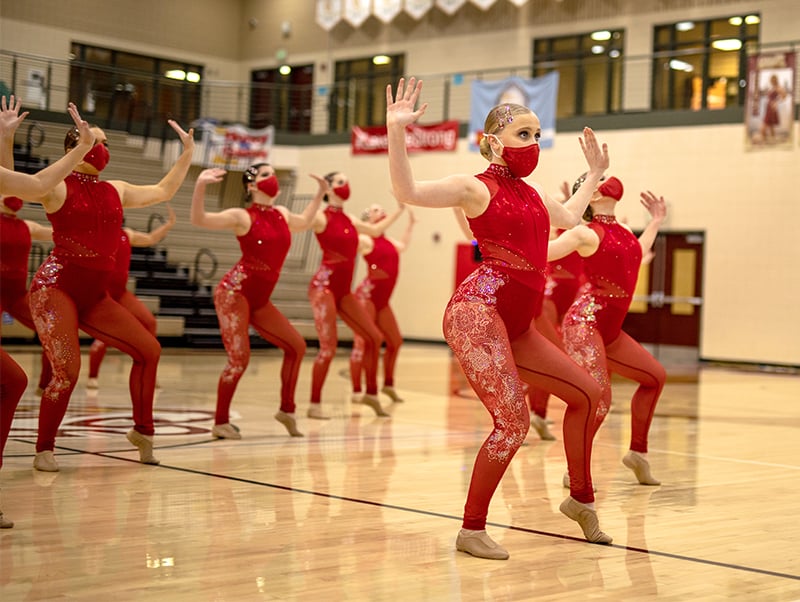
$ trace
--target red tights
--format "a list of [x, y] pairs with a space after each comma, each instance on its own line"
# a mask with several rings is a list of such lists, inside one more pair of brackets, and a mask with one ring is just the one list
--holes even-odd
[[2, 467], [4, 450], [10, 431], [15, 411], [28, 383], [26, 374], [7, 352], [0, 348], [0, 468]]
[[[311, 403], [320, 403], [322, 388], [338, 342], [337, 331], [337, 303], [333, 294], [328, 288], [312, 287], [309, 292], [320, 348], [314, 363], [312, 375]], [[366, 377], [366, 394], [378, 395], [377, 380], [378, 355], [381, 344], [381, 334], [371, 318], [354, 294], [348, 293], [341, 298], [338, 305], [338, 314], [352, 330], [355, 336], [360, 336], [364, 341], [363, 363]]]
[[[132, 293], [126, 290], [117, 301], [137, 318], [154, 337], [156, 334], [157, 322], [155, 317], [145, 305]], [[100, 366], [106, 354], [106, 344], [99, 339], [95, 339], [90, 347], [89, 356], [89, 378], [98, 378]]]
[[295, 392], [302, 360], [305, 354], [306, 346], [304, 339], [289, 321], [270, 301], [258, 308], [251, 311], [249, 302], [244, 295], [232, 292], [224, 287], [218, 287], [214, 299], [223, 342], [228, 356], [228, 360], [220, 376], [218, 384], [215, 424], [224, 424], [230, 422], [229, 413], [232, 399], [240, 379], [249, 364], [251, 349], [248, 329], [251, 324], [262, 338], [281, 349], [283, 353], [281, 377], [280, 410], [289, 413], [295, 413]]
[[[541, 314], [534, 319], [533, 326], [551, 342], [565, 352], [563, 342], [555, 324], [556, 315], [557, 311], [555, 305], [552, 301], [545, 300]], [[550, 395], [549, 391], [533, 386], [529, 389], [529, 402], [531, 411], [543, 419], [547, 416], [547, 406]]]
[[157, 340], [132, 314], [106, 294], [98, 302], [79, 308], [67, 293], [55, 287], [45, 287], [31, 293], [31, 310], [41, 342], [53, 366], [53, 377], [45, 389], [41, 400], [36, 451], [53, 450], [58, 429], [66, 412], [69, 400], [78, 380], [81, 362], [78, 332], [79, 328], [94, 338], [98, 338], [133, 358], [129, 381], [130, 394], [133, 408], [134, 428], [142, 434], [152, 436], [154, 432], [153, 403], [157, 367], [161, 349]]
[[[367, 313], [376, 325], [382, 336], [386, 346], [383, 359], [384, 386], [394, 387], [394, 369], [399, 350], [403, 340], [394, 314], [390, 306], [386, 305], [381, 310], [377, 311], [374, 304], [370, 299], [361, 300]], [[353, 348], [350, 358], [350, 370], [353, 392], [361, 392], [362, 375], [364, 371], [363, 362], [365, 342], [361, 336], [355, 335], [353, 344]]]

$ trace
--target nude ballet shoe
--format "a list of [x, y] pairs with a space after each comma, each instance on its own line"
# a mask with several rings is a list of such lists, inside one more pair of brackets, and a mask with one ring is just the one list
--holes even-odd
[[509, 558], [509, 553], [501, 546], [492, 540], [485, 530], [477, 531], [469, 531], [462, 528], [457, 537], [456, 544], [456, 549], [476, 557], [490, 559], [505, 560]]
[[5, 518], [1, 510], [0, 512], [0, 529], [8, 529], [13, 528], [14, 524], [14, 522]]
[[533, 414], [531, 418], [531, 424], [539, 436], [541, 440], [545, 440], [549, 441], [556, 440], [556, 438], [550, 431], [546, 420], [543, 418], [535, 414]]
[[89, 377], [87, 381], [87, 386], [86, 384], [87, 389], [91, 389], [95, 390], [99, 388], [98, 378], [93, 378]]
[[651, 474], [648, 460], [635, 452], [629, 450], [623, 458], [622, 463], [627, 467], [633, 471], [639, 483], [643, 485], [656, 486], [661, 484], [660, 480], [655, 479]]
[[384, 410], [381, 405], [379, 399], [375, 395], [365, 394], [362, 399], [361, 403], [371, 408], [375, 412], [377, 416], [382, 417], [390, 417], [391, 415]]
[[401, 403], [405, 400], [399, 396], [397, 392], [393, 386], [384, 386], [380, 391], [391, 399], [393, 403]]
[[307, 416], [310, 418], [320, 420], [329, 420], [331, 416], [324, 414], [321, 408], [321, 404], [314, 403], [310, 405], [307, 411]]
[[214, 425], [211, 432], [214, 437], [221, 439], [227, 439], [240, 440], [242, 437], [237, 426], [230, 423], [223, 423], [225, 424]]
[[140, 462], [144, 464], [157, 465], [161, 462], [153, 456], [153, 437], [151, 436], [144, 435], [133, 429], [131, 429], [126, 436], [129, 442], [138, 448], [140, 457]]
[[297, 429], [295, 417], [293, 413], [289, 413], [279, 410], [274, 416], [275, 419], [285, 427], [289, 434], [293, 437], [303, 437], [304, 435]]
[[59, 467], [52, 450], [46, 450], [36, 453], [33, 463], [33, 466], [36, 470], [46, 472], [59, 472]]
[[581, 503], [571, 497], [567, 497], [561, 504], [559, 508], [562, 513], [569, 518], [577, 522], [581, 528], [587, 541], [592, 543], [609, 544], [612, 542], [612, 538], [600, 530], [599, 523], [596, 511]]

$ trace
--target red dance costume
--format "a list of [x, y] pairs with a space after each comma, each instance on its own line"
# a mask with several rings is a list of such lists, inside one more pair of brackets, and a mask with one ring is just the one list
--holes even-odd
[[311, 403], [320, 403], [322, 388], [337, 345], [337, 330], [336, 323], [337, 311], [343, 320], [364, 342], [363, 361], [366, 374], [366, 394], [377, 395], [377, 374], [378, 354], [381, 343], [381, 335], [367, 313], [351, 291], [352, 282], [358, 245], [358, 233], [348, 216], [341, 209], [329, 205], [324, 210], [327, 220], [325, 231], [315, 234], [323, 252], [322, 263], [311, 281], [308, 294], [314, 314], [315, 326], [318, 334], [320, 349], [314, 363], [312, 378]]
[[[116, 254], [115, 267], [108, 281], [108, 292], [112, 299], [117, 301], [137, 318], [154, 337], [156, 334], [157, 323], [155, 317], [137, 297], [127, 289], [130, 263], [132, 252], [130, 240], [124, 228], [120, 232], [119, 244]], [[100, 366], [106, 354], [106, 344], [99, 339], [95, 339], [90, 347], [89, 356], [89, 378], [98, 378]]]
[[[536, 328], [549, 340], [564, 350], [560, 327], [564, 315], [571, 305], [583, 280], [582, 257], [576, 252], [572, 252], [564, 257], [547, 263], [547, 282], [545, 287], [544, 300], [541, 313], [535, 317]], [[530, 406], [532, 411], [542, 418], [546, 417], [549, 392], [533, 387], [529, 393]], [[565, 230], [561, 229], [559, 235]]]
[[215, 424], [229, 424], [229, 409], [238, 383], [250, 361], [250, 342], [248, 329], [251, 324], [261, 337], [280, 348], [284, 354], [281, 372], [281, 410], [287, 413], [295, 413], [295, 391], [300, 368], [306, 347], [304, 339], [270, 300], [291, 244], [291, 235], [287, 222], [281, 213], [273, 207], [259, 205], [254, 203], [247, 210], [251, 220], [251, 226], [247, 233], [237, 237], [242, 254], [241, 258], [222, 279], [215, 290], [214, 301], [222, 338], [229, 359], [219, 378]]
[[590, 473], [591, 427], [596, 411], [599, 387], [584, 370], [534, 328], [529, 328], [533, 319], [540, 311], [545, 285], [545, 270], [550, 218], [538, 193], [521, 179], [514, 177], [507, 167], [491, 163], [485, 172], [476, 176], [489, 188], [491, 200], [483, 215], [468, 220], [484, 259], [474, 272], [457, 288], [445, 311], [443, 327], [445, 338], [460, 363], [469, 382], [492, 417], [494, 428], [477, 455], [465, 507], [463, 529], [484, 530], [490, 500], [510, 462], [526, 437], [530, 419], [525, 397], [527, 383], [555, 394], [568, 404], [564, 419], [564, 441], [571, 483], [571, 496], [581, 503], [591, 503], [594, 497]]
[[662, 365], [637, 342], [621, 330], [635, 289], [642, 257], [641, 246], [634, 234], [618, 223], [614, 216], [596, 214], [589, 226], [600, 237], [600, 245], [594, 254], [584, 258], [584, 270], [586, 281], [564, 319], [562, 330], [566, 349], [572, 358], [584, 367], [602, 387], [602, 395], [594, 426], [594, 433], [599, 428], [609, 409], [611, 401], [610, 373], [615, 372], [640, 384], [631, 401], [632, 429], [631, 450], [646, 454], [649, 430], [656, 404], [666, 381], [666, 374]]
[[[29, 227], [25, 222], [14, 215], [0, 214], [0, 282], [0, 311], [4, 311], [29, 329], [36, 330], [30, 310], [27, 285], [29, 256], [32, 243]], [[52, 375], [52, 368], [43, 350], [41, 364], [40, 388], [44, 388]], [[7, 376], [11, 377], [12, 371]], [[27, 385], [27, 375], [25, 381]]]
[[[384, 387], [394, 387], [394, 368], [402, 339], [396, 319], [389, 304], [389, 300], [396, 284], [399, 270], [399, 253], [394, 244], [383, 235], [373, 239], [374, 245], [373, 250], [364, 257], [368, 271], [367, 275], [357, 288], [355, 295], [379, 329], [386, 344], [384, 359]], [[364, 339], [356, 334], [350, 360], [352, 385], [354, 392], [361, 392], [361, 377], [363, 370]]]
[[151, 437], [154, 433], [153, 402], [157, 366], [161, 351], [159, 343], [133, 315], [108, 295], [107, 288], [114, 266], [123, 212], [118, 193], [110, 183], [98, 181], [96, 176], [73, 172], [65, 181], [67, 191], [65, 203], [57, 212], [47, 214], [53, 228], [54, 249], [35, 275], [30, 288], [31, 312], [40, 338], [53, 366], [53, 377], [44, 391], [40, 406], [37, 452], [54, 449], [57, 432], [66, 411], [71, 394], [78, 380], [80, 365], [79, 329], [131, 356], [133, 360], [129, 381], [135, 431]]

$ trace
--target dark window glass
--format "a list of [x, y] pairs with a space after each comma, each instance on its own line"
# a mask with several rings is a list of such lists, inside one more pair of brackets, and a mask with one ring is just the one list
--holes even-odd
[[313, 65], [292, 66], [289, 73], [281, 74], [279, 69], [268, 69], [258, 70], [251, 73], [252, 88], [250, 110], [250, 127], [261, 128], [271, 125], [275, 126], [276, 130], [297, 133], [311, 133], [311, 127], [313, 88]]

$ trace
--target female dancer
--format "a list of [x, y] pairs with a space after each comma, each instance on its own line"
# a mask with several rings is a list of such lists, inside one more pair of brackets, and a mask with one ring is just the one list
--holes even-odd
[[551, 243], [550, 256], [556, 257], [576, 250], [583, 258], [586, 281], [564, 318], [562, 332], [567, 352], [593, 376], [601, 386], [602, 393], [593, 426], [593, 433], [597, 432], [609, 409], [611, 402], [610, 372], [614, 372], [640, 383], [631, 401], [632, 430], [630, 448], [622, 462], [634, 472], [639, 483], [646, 485], [661, 484], [651, 474], [647, 455], [648, 434], [656, 405], [666, 380], [665, 369], [650, 353], [621, 329], [631, 302], [643, 256], [649, 253], [666, 212], [664, 199], [648, 191], [641, 194], [641, 202], [652, 218], [638, 240], [630, 230], [615, 219], [615, 207], [623, 193], [622, 182], [614, 176], [596, 186], [579, 179], [576, 186], [589, 186], [593, 195], [585, 217], [588, 223], [569, 230]]
[[[149, 233], [141, 232], [123, 226], [121, 230], [114, 269], [108, 283], [108, 291], [110, 296], [133, 314], [152, 335], [156, 336], [157, 321], [151, 311], [127, 288], [132, 251], [132, 247], [149, 247], [159, 243], [173, 227], [176, 222], [176, 215], [171, 206], [167, 202], [168, 218], [166, 222]], [[101, 339], [95, 339], [90, 346], [89, 357], [89, 376], [87, 384], [87, 389], [97, 389], [100, 366], [106, 354], [106, 345]]]
[[[480, 153], [491, 162], [487, 170], [476, 176], [463, 174], [432, 181], [415, 181], [406, 149], [405, 127], [421, 118], [428, 104], [415, 110], [423, 82], [411, 78], [407, 86], [402, 78], [393, 97], [391, 86], [387, 86], [387, 119], [390, 171], [394, 194], [402, 202], [414, 205], [463, 208], [484, 260], [457, 288], [444, 314], [443, 333], [476, 393], [491, 415], [495, 427], [477, 454], [466, 503], [462, 528], [456, 541], [456, 549], [484, 558], [506, 559], [509, 553], [490, 538], [485, 529], [490, 500], [510, 462], [524, 440], [530, 424], [524, 381], [550, 391], [568, 403], [564, 419], [564, 441], [571, 482], [571, 495], [559, 506], [562, 513], [579, 523], [587, 540], [606, 544], [612, 540], [599, 527], [590, 472], [591, 424], [596, 411], [600, 388], [586, 372], [530, 325], [540, 308], [543, 295], [550, 221], [559, 227], [570, 227], [578, 223], [591, 195], [581, 190], [563, 205], [522, 180], [538, 165], [540, 119], [527, 107], [513, 104], [496, 105], [487, 115]], [[586, 180], [597, 184], [609, 161], [606, 145], [600, 146], [592, 130], [586, 127], [579, 141], [590, 168]]]
[[[34, 175], [15, 172], [8, 168], [13, 166], [13, 133], [28, 113], [19, 114], [19, 102], [12, 96], [8, 105], [4, 95], [0, 100], [0, 148], [0, 194], [22, 197], [40, 197], [61, 182], [74, 167], [81, 161], [83, 156], [92, 146], [93, 137], [88, 124], [82, 120], [75, 106], [71, 102], [68, 111], [73, 120], [78, 131], [75, 147], [56, 162]], [[9, 354], [0, 347], [0, 467], [1, 469], [4, 450], [12, 424], [14, 413], [27, 385], [27, 375]], [[15, 524], [4, 517], [0, 505], [0, 528], [11, 528]], [[11, 118], [7, 110], [9, 106], [15, 117]], [[6, 287], [5, 273], [2, 287]]]
[[[34, 277], [30, 288], [31, 310], [40, 338], [53, 366], [53, 377], [45, 389], [40, 403], [39, 426], [34, 467], [39, 470], [55, 472], [59, 469], [53, 453], [56, 435], [79, 375], [80, 366], [79, 329], [131, 356], [133, 360], [129, 381], [134, 426], [127, 434], [128, 440], [138, 448], [141, 463], [159, 464], [153, 453], [153, 401], [160, 346], [156, 338], [126, 309], [108, 295], [107, 284], [113, 270], [124, 208], [143, 207], [171, 199], [180, 187], [190, 166], [194, 148], [193, 129], [186, 132], [170, 119], [169, 124], [182, 140], [183, 151], [171, 169], [157, 184], [145, 186], [134, 185], [122, 180], [100, 181], [98, 176], [108, 163], [109, 155], [105, 133], [99, 128], [90, 128], [96, 142], [73, 172], [50, 192], [32, 200], [41, 203], [53, 228], [55, 247]], [[65, 150], [69, 151], [76, 142], [75, 130], [70, 130], [64, 141]]]
[[[396, 320], [389, 301], [397, 280], [399, 264], [399, 254], [407, 248], [416, 219], [409, 208], [409, 220], [408, 225], [401, 239], [397, 240], [383, 235], [373, 237], [363, 234], [359, 235], [359, 251], [363, 256], [367, 265], [368, 274], [357, 288], [355, 294], [383, 336], [386, 346], [384, 358], [384, 387], [380, 390], [395, 402], [402, 402], [394, 387], [394, 368], [402, 339]], [[354, 397], [361, 397], [363, 365], [364, 339], [360, 335], [355, 335], [350, 360], [350, 371]], [[388, 217], [380, 205], [374, 204], [362, 215], [362, 220], [374, 224]]]
[[402, 206], [396, 211], [378, 223], [372, 224], [348, 216], [343, 210], [343, 206], [350, 196], [350, 187], [346, 175], [340, 172], [332, 172], [324, 176], [331, 188], [326, 195], [327, 205], [314, 216], [313, 229], [323, 252], [321, 263], [309, 286], [309, 298], [312, 306], [320, 348], [314, 363], [312, 375], [311, 402], [307, 415], [316, 419], [329, 419], [321, 410], [321, 391], [337, 346], [337, 313], [364, 343], [363, 354], [366, 377], [366, 393], [360, 401], [373, 409], [378, 416], [390, 416], [382, 407], [378, 398], [377, 377], [378, 356], [381, 343], [381, 334], [370, 317], [351, 291], [352, 282], [358, 245], [358, 233], [378, 237], [396, 220], [402, 210]]
[[204, 207], [205, 189], [208, 184], [221, 182], [226, 172], [221, 169], [206, 169], [198, 176], [192, 201], [191, 220], [193, 225], [211, 229], [231, 229], [240, 243], [242, 258], [222, 279], [216, 289], [214, 298], [222, 339], [229, 358], [218, 383], [215, 423], [211, 433], [217, 438], [240, 439], [239, 429], [230, 423], [229, 410], [237, 385], [250, 361], [250, 341], [248, 331], [250, 324], [266, 340], [280, 348], [284, 354], [281, 372], [281, 399], [279, 411], [274, 416], [287, 430], [291, 436], [303, 436], [297, 428], [295, 414], [295, 392], [300, 367], [306, 348], [304, 339], [270, 300], [291, 243], [291, 232], [307, 231], [328, 187], [324, 178], [312, 175], [319, 183], [318, 193], [301, 214], [291, 213], [286, 207], [274, 204], [279, 192], [279, 183], [273, 167], [265, 162], [248, 167], [241, 179], [248, 198], [253, 203], [247, 208], [232, 208], [217, 212], [207, 212]]

